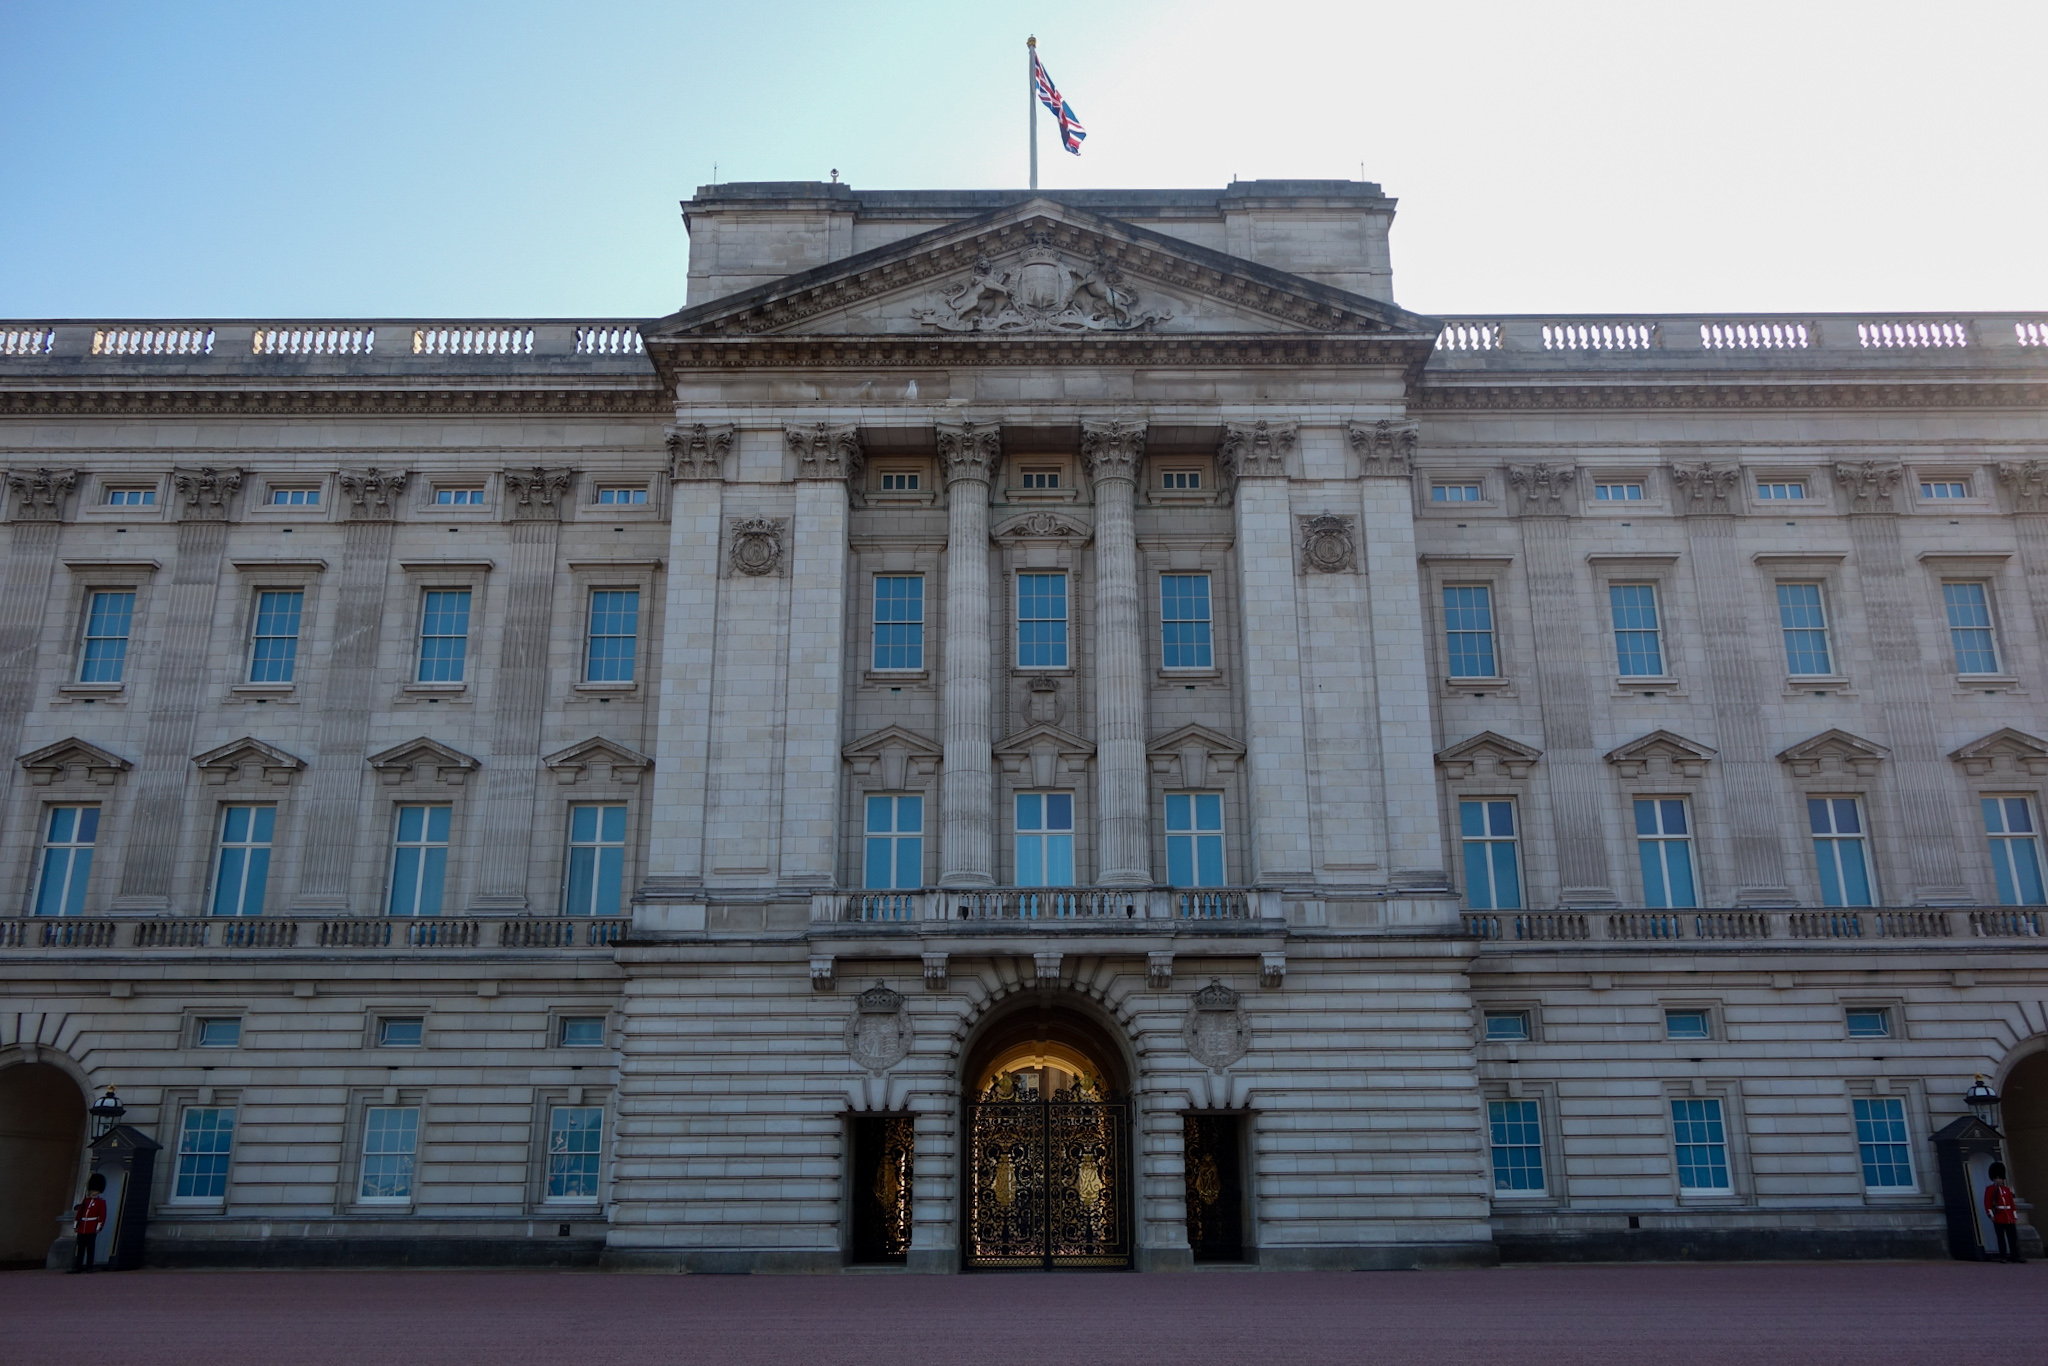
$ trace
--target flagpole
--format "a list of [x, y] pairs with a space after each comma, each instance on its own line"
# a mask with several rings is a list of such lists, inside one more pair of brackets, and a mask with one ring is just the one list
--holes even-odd
[[1035, 192], [1038, 188], [1038, 156], [1036, 134], [1036, 116], [1038, 105], [1036, 86], [1036, 61], [1035, 54], [1036, 40], [1034, 35], [1027, 38], [1027, 83], [1029, 114], [1030, 172], [1030, 189]]

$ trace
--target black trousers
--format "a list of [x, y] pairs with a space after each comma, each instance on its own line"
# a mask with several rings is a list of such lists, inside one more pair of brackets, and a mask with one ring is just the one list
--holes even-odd
[[73, 1271], [89, 1271], [94, 1269], [93, 1261], [98, 1234], [76, 1235], [73, 1265]]
[[1998, 1223], [1994, 1225], [1999, 1247], [2000, 1256], [2013, 1261], [2022, 1260], [2016, 1224]]

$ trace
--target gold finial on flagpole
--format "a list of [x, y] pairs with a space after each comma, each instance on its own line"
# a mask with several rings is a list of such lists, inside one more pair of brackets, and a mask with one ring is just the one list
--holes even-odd
[[1027, 46], [1035, 49], [1036, 43], [1035, 34], [1027, 38]]

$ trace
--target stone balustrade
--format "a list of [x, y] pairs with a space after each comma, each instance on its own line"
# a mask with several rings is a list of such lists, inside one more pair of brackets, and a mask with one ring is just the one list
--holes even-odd
[[91, 949], [146, 951], [204, 950], [209, 951], [275, 950], [608, 949], [626, 936], [630, 921], [623, 917], [362, 917], [307, 919], [267, 917], [15, 918], [0, 920], [0, 950]]
[[1082, 887], [1066, 888], [987, 887], [905, 891], [820, 892], [812, 896], [813, 923], [901, 924], [929, 926], [932, 922], [1029, 924], [1071, 922], [1075, 923], [1280, 920], [1279, 893], [1246, 888], [1167, 889]]
[[1483, 941], [1509, 943], [1622, 943], [1636, 948], [1683, 941], [1691, 945], [1720, 942], [1927, 941], [2014, 940], [2041, 939], [2048, 930], [2048, 910], [2019, 907], [1948, 907], [1940, 908], [1840, 908], [1769, 910], [1664, 910], [1464, 912], [1465, 933]]

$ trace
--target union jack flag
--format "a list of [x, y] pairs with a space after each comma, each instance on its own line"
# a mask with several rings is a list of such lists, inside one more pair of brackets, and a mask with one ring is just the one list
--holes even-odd
[[1066, 150], [1073, 154], [1079, 155], [1081, 141], [1088, 135], [1071, 107], [1060, 94], [1039, 59], [1034, 48], [1032, 55], [1033, 74], [1037, 97], [1058, 121], [1062, 141]]

